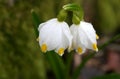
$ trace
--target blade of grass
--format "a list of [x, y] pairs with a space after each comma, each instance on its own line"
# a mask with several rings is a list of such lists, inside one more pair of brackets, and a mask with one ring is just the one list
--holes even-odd
[[[96, 52], [92, 53], [89, 55], [85, 57], [87, 58], [84, 58], [80, 64], [75, 70], [72, 77], [74, 77], [71, 79], [77, 79], [79, 75], [81, 70], [89, 59], [93, 57], [96, 53], [94, 53]], [[111, 39], [107, 42], [100, 46], [99, 45], [99, 50], [103, 49], [105, 47], [111, 43], [112, 42], [120, 38], [120, 34], [117, 35]]]

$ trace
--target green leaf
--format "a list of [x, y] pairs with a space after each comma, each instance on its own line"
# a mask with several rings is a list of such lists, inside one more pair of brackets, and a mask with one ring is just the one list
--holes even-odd
[[65, 67], [63, 62], [61, 58], [58, 54], [53, 51], [49, 51], [51, 52], [47, 52], [46, 55], [47, 58], [51, 66], [52, 70], [53, 70], [56, 77], [56, 79], [64, 79], [65, 77], [64, 73], [65, 71]]
[[[79, 75], [81, 70], [89, 59], [93, 57], [96, 53], [94, 52], [84, 58], [80, 64], [75, 70], [73, 74], [73, 79], [77, 79]], [[120, 38], [120, 34], [117, 35], [111, 39], [107, 42], [100, 46], [99, 45], [99, 50], [103, 49], [105, 47], [111, 43], [112, 42]]]
[[110, 40], [99, 47], [99, 50], [102, 49], [114, 41], [118, 39], [120, 39], [120, 34], [117, 35], [110, 39]]
[[120, 79], [120, 74], [107, 74], [109, 75], [98, 76], [91, 79]]
[[73, 59], [74, 54], [73, 56], [74, 53], [73, 52], [75, 51], [71, 51], [67, 56], [66, 60], [66, 64], [65, 75], [65, 79], [70, 79], [71, 75], [70, 77], [71, 64], [73, 63], [71, 63]]
[[68, 4], [63, 6], [63, 9], [67, 11], [72, 11], [73, 12], [73, 16], [72, 20], [74, 24], [79, 24], [81, 20], [83, 20], [84, 13], [82, 8], [78, 5], [73, 3], [74, 4]]
[[31, 11], [33, 20], [34, 22], [34, 28], [36, 36], [37, 38], [39, 34], [38, 30], [38, 28], [39, 24], [43, 21], [39, 21], [41, 20], [39, 19], [37, 14], [35, 13], [33, 9]]

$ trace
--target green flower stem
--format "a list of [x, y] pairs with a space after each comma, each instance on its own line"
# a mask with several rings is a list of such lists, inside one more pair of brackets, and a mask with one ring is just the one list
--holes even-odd
[[57, 17], [58, 21], [62, 22], [63, 21], [65, 20], [67, 16], [67, 13], [63, 8], [59, 13]]
[[78, 4], [73, 3], [71, 4], [67, 4], [63, 6], [63, 9], [67, 11], [80, 11], [81, 10], [80, 6], [76, 5]]
[[46, 54], [45, 54], [47, 59], [48, 59], [49, 62], [51, 66], [51, 68], [53, 71], [56, 77], [56, 79], [65, 79], [65, 74], [64, 76], [65, 68], [64, 63], [63, 62], [59, 55], [53, 51], [49, 51], [51, 52], [46, 52]]
[[79, 24], [81, 20], [83, 20], [84, 13], [83, 12], [82, 8], [79, 6], [75, 4], [66, 4], [68, 5], [64, 5], [63, 8], [64, 10], [68, 11], [72, 11], [73, 13], [73, 15], [72, 22], [77, 25], [78, 24]]
[[66, 66], [65, 75], [65, 79], [70, 79], [70, 73], [71, 67], [71, 63], [73, 59], [74, 51], [72, 51], [67, 55]]
[[[82, 61], [82, 63], [80, 63], [80, 64], [75, 70], [73, 74], [72, 79], [78, 79], [78, 77], [80, 73], [81, 70], [89, 59], [93, 57], [96, 53], [94, 52], [84, 58]], [[120, 34], [117, 35], [111, 39], [109, 41], [98, 47], [100, 51], [102, 49], [114, 41], [118, 39], [120, 39]]]
[[79, 17], [73, 12], [73, 16], [72, 20], [73, 24], [77, 24], [76, 25], [80, 24], [80, 20], [81, 21]]

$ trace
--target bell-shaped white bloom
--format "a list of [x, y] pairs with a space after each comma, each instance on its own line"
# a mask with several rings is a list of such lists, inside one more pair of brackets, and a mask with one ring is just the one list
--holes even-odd
[[51, 51], [51, 50], [55, 50], [55, 52], [57, 52], [61, 57], [64, 53], [64, 51], [66, 48], [70, 48], [72, 43], [72, 35], [70, 31], [69, 27], [67, 23], [63, 21], [64, 22], [60, 22], [56, 19], [58, 18], [53, 18], [55, 19], [48, 20], [47, 22], [40, 24], [38, 29], [39, 31], [39, 42], [42, 52]]
[[72, 24], [70, 28], [71, 32], [73, 36], [73, 43], [72, 48], [76, 50], [76, 52], [78, 52], [80, 54], [84, 53], [86, 49], [92, 49], [96, 51], [98, 51], [97, 44], [97, 43], [96, 39], [100, 38], [97, 36], [95, 31], [91, 23], [86, 23], [88, 22], [81, 21], [80, 24], [76, 25], [77, 24]]

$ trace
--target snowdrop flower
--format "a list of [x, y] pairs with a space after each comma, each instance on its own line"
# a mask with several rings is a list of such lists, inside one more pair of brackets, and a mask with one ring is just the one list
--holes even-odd
[[47, 21], [47, 22], [40, 24], [38, 29], [39, 31], [39, 42], [42, 52], [44, 52], [44, 53], [48, 51], [55, 50], [55, 52], [57, 52], [61, 57], [64, 53], [64, 51], [66, 48], [70, 48], [72, 43], [72, 37], [69, 27], [67, 23], [63, 21], [61, 22], [58, 21], [57, 18], [53, 18], [53, 19]]
[[96, 51], [98, 51], [96, 39], [100, 38], [98, 36], [97, 34], [96, 36], [96, 33], [91, 23], [86, 23], [88, 22], [81, 21], [80, 24], [72, 24], [70, 28], [71, 32], [73, 36], [73, 44], [72, 48], [76, 50], [76, 52], [80, 53], [78, 54], [83, 54], [84, 53], [86, 49], [92, 49]]

